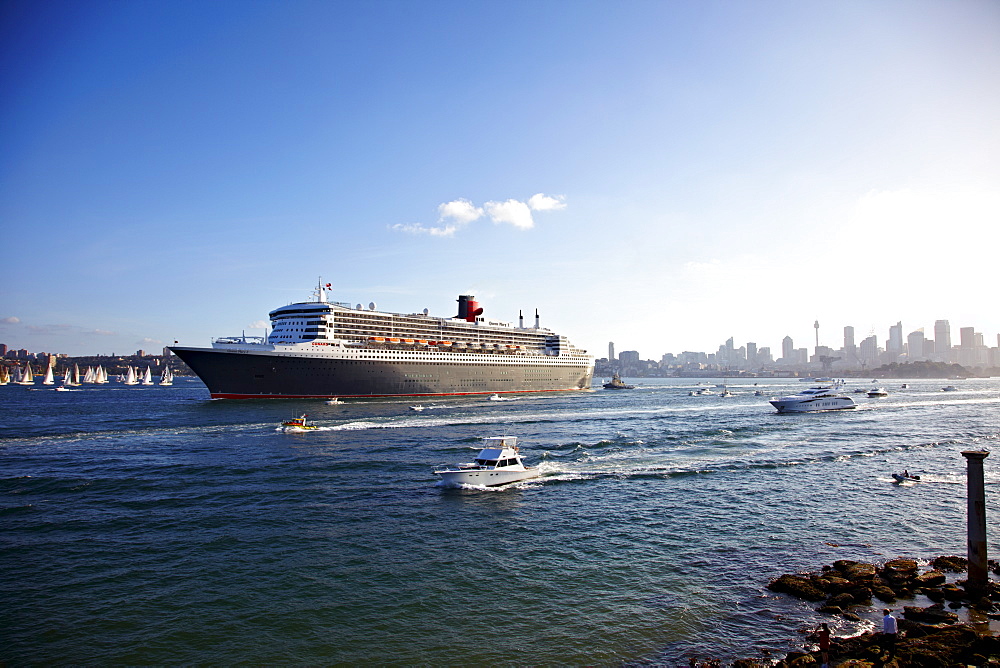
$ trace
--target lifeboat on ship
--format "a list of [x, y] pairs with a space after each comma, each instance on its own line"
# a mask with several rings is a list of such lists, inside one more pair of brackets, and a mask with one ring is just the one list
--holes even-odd
[[387, 339], [391, 343], [398, 343], [402, 340], [399, 338], [395, 337], [391, 337]]
[[384, 343], [386, 339], [384, 338], [386, 337], [377, 336], [373, 336], [368, 338], [368, 341], [376, 343]]

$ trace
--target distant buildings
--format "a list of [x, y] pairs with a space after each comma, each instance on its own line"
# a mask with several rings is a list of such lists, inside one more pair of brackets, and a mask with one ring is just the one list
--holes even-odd
[[948, 320], [937, 320], [934, 327], [935, 335], [935, 352], [946, 354], [950, 352], [951, 348], [951, 334], [950, 325]]
[[951, 346], [951, 328], [948, 320], [936, 320], [934, 326], [935, 339], [926, 339], [924, 328], [918, 328], [903, 337], [903, 323], [899, 321], [889, 327], [884, 349], [880, 347], [878, 338], [873, 331], [857, 345], [854, 326], [843, 327], [843, 346], [838, 349], [818, 344], [818, 321], [813, 325], [817, 335], [817, 344], [813, 350], [795, 347], [791, 336], [785, 336], [781, 343], [781, 357], [775, 361], [769, 348], [753, 342], [737, 347], [732, 336], [719, 346], [715, 353], [692, 351], [663, 354], [659, 360], [641, 360], [637, 351], [622, 351], [615, 360], [613, 343], [609, 343], [609, 359], [598, 360], [596, 373], [609, 375], [614, 369], [627, 376], [702, 375], [721, 375], [735, 373], [836, 375], [837, 371], [856, 372], [888, 364], [924, 361], [959, 364], [971, 370], [977, 368], [1000, 369], [1000, 334], [997, 334], [997, 347], [986, 347], [984, 335], [973, 327], [963, 327], [959, 330], [960, 344]]

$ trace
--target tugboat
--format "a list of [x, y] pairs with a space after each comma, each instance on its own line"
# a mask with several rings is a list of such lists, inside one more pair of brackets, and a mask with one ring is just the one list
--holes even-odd
[[634, 389], [634, 385], [625, 384], [622, 380], [618, 372], [615, 372], [611, 380], [603, 385], [603, 389], [611, 389], [615, 390], [628, 389]]
[[488, 437], [483, 439], [485, 446], [479, 453], [474, 462], [457, 464], [457, 468], [450, 468], [432, 472], [442, 477], [443, 481], [454, 485], [463, 484], [489, 486], [497, 486], [537, 477], [541, 474], [536, 467], [525, 466], [521, 459], [517, 445], [517, 437]]
[[282, 423], [282, 427], [289, 431], [304, 430], [317, 430], [319, 427], [307, 423], [306, 419], [308, 415], [304, 414], [299, 417], [291, 419]]

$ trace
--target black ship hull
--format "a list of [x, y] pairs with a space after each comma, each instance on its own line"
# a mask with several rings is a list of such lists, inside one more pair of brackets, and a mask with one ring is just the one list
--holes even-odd
[[370, 397], [462, 395], [565, 391], [590, 389], [593, 366], [571, 361], [541, 364], [483, 360], [465, 361], [347, 359], [197, 348], [171, 348], [206, 384], [213, 399]]

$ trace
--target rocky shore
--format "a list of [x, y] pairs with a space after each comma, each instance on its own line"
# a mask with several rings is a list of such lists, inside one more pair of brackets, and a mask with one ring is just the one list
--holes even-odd
[[[1000, 618], [1000, 583], [990, 580], [984, 594], [967, 592], [965, 580], [948, 581], [968, 569], [965, 557], [943, 556], [935, 559], [923, 570], [914, 559], [893, 559], [881, 565], [840, 559], [814, 573], [784, 574], [769, 583], [767, 589], [819, 604], [816, 611], [861, 622], [857, 611], [875, 606], [893, 609], [898, 619], [898, 639], [879, 632], [868, 632], [852, 637], [832, 637], [829, 655], [830, 667], [979, 666], [1000, 666], [1000, 638], [990, 634], [989, 622]], [[801, 651], [788, 653], [782, 660], [741, 659], [732, 664], [737, 668], [746, 668], [770, 665], [793, 668], [821, 665], [822, 657], [813, 637], [808, 638], [814, 643]], [[930, 606], [902, 605], [902, 615], [897, 602], [911, 600], [920, 594], [932, 602]], [[1000, 576], [1000, 565], [990, 560], [990, 570]], [[964, 608], [968, 621], [961, 621], [958, 612]]]

